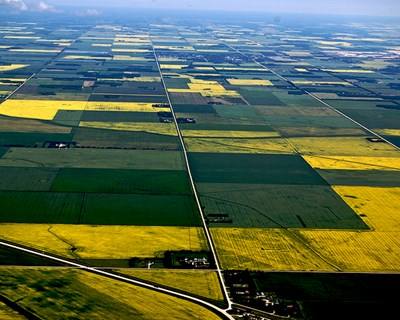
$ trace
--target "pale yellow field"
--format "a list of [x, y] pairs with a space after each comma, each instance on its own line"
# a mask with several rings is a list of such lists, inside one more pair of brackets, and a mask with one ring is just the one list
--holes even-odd
[[221, 290], [218, 277], [215, 271], [201, 270], [183, 270], [149, 269], [120, 269], [116, 271], [121, 273], [157, 283], [174, 288], [180, 289], [193, 294], [216, 300], [223, 300], [223, 296]]
[[218, 96], [233, 96], [237, 97], [241, 95], [233, 90], [228, 90], [222, 85], [216, 81], [208, 81], [196, 79], [189, 77], [190, 81], [191, 81], [188, 85], [190, 89], [173, 89], [175, 88], [168, 89], [169, 92], [174, 93], [199, 93], [203, 96], [209, 97]]
[[114, 48], [113, 47], [112, 52], [127, 53], [146, 53], [151, 51], [148, 49], [136, 49], [120, 48]]
[[152, 61], [152, 59], [150, 59], [142, 57], [137, 57], [125, 55], [114, 55], [113, 58], [113, 60], [118, 61]]
[[308, 270], [331, 271], [336, 270], [312, 251], [299, 242], [290, 232], [285, 229], [245, 228], [236, 228], [212, 227], [210, 229], [215, 242], [218, 254], [223, 268], [232, 269], [245, 269], [266, 271], [277, 270]]
[[296, 148], [302, 155], [311, 155], [324, 156], [328, 155], [343, 156], [355, 156], [378, 157], [399, 157], [400, 155], [396, 149], [390, 145], [385, 143], [376, 143], [370, 142], [364, 137], [308, 137], [304, 138], [287, 138]]
[[98, 78], [97, 81], [113, 81], [111, 82], [118, 81], [139, 82], [161, 82], [161, 78], [159, 77], [131, 77], [133, 78], [127, 77], [123, 77], [121, 78]]
[[270, 71], [264, 68], [260, 68], [244, 67], [215, 67], [216, 70], [229, 71], [249, 71], [266, 72], [270, 72]]
[[26, 318], [2, 302], [0, 302], [0, 319], [5, 320], [21, 320], [28, 319]]
[[27, 67], [28, 66], [30, 65], [22, 64], [12, 64], [10, 65], [0, 65], [0, 72], [9, 71], [15, 70]]
[[272, 137], [280, 137], [279, 133], [272, 131], [238, 131], [216, 130], [181, 130], [184, 137], [202, 137], [209, 138], [213, 137], [220, 138], [246, 138], [267, 137], [265, 138]]
[[72, 60], [110, 60], [113, 58], [106, 56], [98, 56], [80, 55], [67, 55], [63, 57], [63, 59]]
[[191, 46], [177, 46], [159, 45], [155, 45], [154, 48], [157, 49], [165, 49], [169, 50], [184, 51], [194, 51], [195, 49]]
[[363, 214], [362, 219], [372, 228], [377, 231], [386, 232], [400, 232], [400, 187], [378, 187], [356, 186], [333, 186], [333, 188], [352, 209], [359, 215]]
[[352, 86], [352, 84], [348, 82], [342, 81], [317, 81], [299, 80], [295, 80], [297, 81], [292, 81], [294, 84], [299, 85], [339, 85], [348, 86]]
[[340, 41], [335, 41], [331, 40], [327, 41], [323, 40], [319, 40], [321, 41], [316, 41], [317, 43], [321, 45], [338, 46], [348, 47], [352, 46], [352, 43], [348, 42]]
[[271, 271], [277, 270], [282, 271], [355, 271], [359, 272], [400, 271], [400, 231], [389, 232], [385, 231], [357, 231], [335, 230], [284, 229], [240, 228], [211, 228], [212, 233], [223, 268], [232, 269]]
[[374, 131], [382, 135], [396, 136], [400, 136], [400, 129], [374, 129]]
[[375, 72], [371, 70], [359, 69], [321, 69], [324, 71], [335, 73], [373, 73]]
[[177, 136], [176, 128], [174, 123], [163, 123], [141, 122], [98, 122], [90, 121], [92, 122], [85, 121], [81, 121], [79, 125], [81, 127], [93, 128], [113, 130], [124, 131], [139, 131], [143, 132], [159, 134]]
[[346, 156], [308, 156], [302, 156], [313, 168], [330, 170], [328, 169], [353, 170], [390, 170], [395, 171], [400, 170], [400, 157], [378, 157]]
[[161, 108], [152, 106], [158, 103], [124, 102], [110, 102], [88, 102], [85, 110], [98, 111], [116, 111], [139, 112], [149, 112], [170, 111], [170, 107], [163, 107]]
[[227, 80], [231, 85], [244, 86], [271, 86], [273, 85], [271, 81], [267, 80], [263, 80], [245, 79], [227, 79]]
[[188, 65], [184, 65], [170, 64], [160, 64], [160, 68], [163, 69], [174, 69], [178, 70], [188, 67]]
[[12, 35], [8, 35], [3, 37], [6, 39], [22, 39], [37, 40], [42, 38], [38, 36], [20, 36]]
[[199, 66], [194, 68], [197, 70], [209, 71], [213, 71], [215, 70], [214, 67], [204, 66]]
[[8, 51], [12, 52], [16, 52], [33, 53], [59, 53], [63, 50], [59, 49], [11, 49]]
[[119, 102], [98, 102], [76, 101], [39, 100], [26, 100], [10, 99], [0, 104], [0, 114], [15, 117], [48, 120], [52, 120], [56, 115], [59, 110], [81, 110], [104, 111], [129, 111], [148, 112], [169, 111], [169, 108], [154, 108], [152, 103], [141, 103]]
[[[128, 259], [132, 257], [139, 257], [162, 256], [163, 251], [172, 250], [207, 250], [207, 245], [204, 234], [203, 229], [198, 227], [172, 227], [150, 226], [101, 226], [79, 225], [58, 225], [36, 224], [0, 224], [0, 237], [4, 239], [71, 258], [102, 259]], [[72, 246], [78, 249], [71, 253]]]
[[112, 44], [104, 44], [98, 43], [100, 44], [92, 44], [92, 47], [112, 47]]
[[[219, 320], [220, 318], [207, 309], [193, 303], [165, 294], [81, 270], [68, 268], [32, 267], [3, 267], [0, 274], [1, 282], [7, 284], [12, 282], [13, 286], [8, 285], [4, 287], [3, 294], [13, 301], [18, 299], [18, 304], [30, 309], [42, 319], [112, 319], [159, 320], [172, 319], [176, 320], [199, 319]], [[53, 288], [53, 294], [49, 295], [49, 288]], [[52, 283], [59, 284], [56, 289]], [[50, 302], [52, 307], [47, 307]]]
[[400, 232], [361, 231], [363, 232], [351, 231], [313, 230], [298, 231], [311, 246], [321, 254], [328, 258], [331, 262], [338, 266], [344, 271], [376, 272], [389, 271], [400, 272]]
[[288, 142], [284, 139], [275, 138], [273, 139], [251, 138], [253, 139], [239, 138], [185, 138], [185, 143], [190, 152], [219, 152], [242, 153], [282, 153], [286, 154], [295, 152]]
[[109, 279], [105, 282], [103, 277], [88, 273], [83, 273], [81, 270], [80, 277], [81, 281], [90, 287], [112, 296], [116, 297], [120, 301], [135, 308], [145, 319], [159, 320], [172, 319], [180, 320], [197, 319], [218, 320], [220, 318], [210, 311], [193, 303], [164, 294], [156, 292], [140, 287]]

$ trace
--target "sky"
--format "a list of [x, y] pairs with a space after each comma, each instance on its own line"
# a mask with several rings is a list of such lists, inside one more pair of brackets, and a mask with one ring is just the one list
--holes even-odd
[[0, 0], [0, 8], [11, 7], [16, 10], [56, 11], [59, 6], [65, 5], [90, 7], [94, 9], [99, 9], [106, 7], [152, 8], [161, 9], [182, 9], [205, 10], [246, 11], [288, 13], [334, 14], [400, 16], [400, 0], [110, 0], [42, 0]]

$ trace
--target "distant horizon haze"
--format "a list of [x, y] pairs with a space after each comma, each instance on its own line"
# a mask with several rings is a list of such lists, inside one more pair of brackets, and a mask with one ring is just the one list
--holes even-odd
[[115, 0], [111, 1], [101, 0], [87, 0], [83, 1], [73, 0], [0, 0], [0, 11], [4, 11], [8, 8], [15, 11], [30, 11], [53, 12], [61, 12], [60, 7], [67, 6], [76, 6], [89, 8], [94, 11], [88, 13], [96, 14], [96, 10], [106, 10], [107, 8], [156, 9], [212, 11], [244, 12], [277, 13], [347, 15], [386, 16], [400, 16], [400, 0], [289, 0], [193, 0]]

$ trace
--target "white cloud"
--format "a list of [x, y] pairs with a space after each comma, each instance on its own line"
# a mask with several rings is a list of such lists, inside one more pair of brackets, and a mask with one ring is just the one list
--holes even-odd
[[0, 7], [8, 7], [8, 8], [20, 11], [31, 11], [50, 12], [54, 12], [56, 11], [54, 6], [49, 4], [48, 3], [44, 1], [30, 0], [0, 0]]
[[96, 9], [85, 9], [77, 11], [74, 13], [78, 16], [98, 16], [102, 14], [102, 12]]
[[33, 5], [34, 9], [36, 6], [36, 10], [43, 12], [47, 11], [51, 11], [50, 12], [55, 10], [54, 6], [50, 5], [47, 3], [43, 1], [39, 1], [39, 2]]
[[28, 10], [28, 7], [26, 3], [22, 0], [0, 0], [0, 6], [4, 6], [11, 7], [11, 8], [19, 10], [24, 11]]

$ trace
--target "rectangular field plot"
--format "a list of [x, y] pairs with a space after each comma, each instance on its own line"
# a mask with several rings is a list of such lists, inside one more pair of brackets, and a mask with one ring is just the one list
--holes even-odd
[[270, 154], [266, 155], [256, 154], [249, 155], [245, 154], [219, 153], [190, 153], [189, 158], [193, 173], [196, 182], [235, 183], [262, 184], [282, 184], [315, 185], [326, 185], [326, 183], [302, 158], [296, 155], [284, 155]]
[[52, 167], [83, 168], [138, 169], [171, 170], [179, 170], [184, 169], [183, 157], [180, 152], [170, 151], [134, 150], [85, 149], [47, 149], [25, 148], [10, 148], [4, 156], [0, 160], [0, 166]]
[[211, 228], [211, 232], [216, 245], [219, 258], [224, 269], [243, 270], [249, 269], [250, 270], [269, 271], [276, 270], [304, 270], [333, 271], [334, 269], [330, 264], [326, 262], [311, 250], [302, 244], [290, 230], [280, 229], [246, 228]]
[[171, 170], [130, 170], [108, 169], [89, 169], [65, 168], [60, 169], [51, 187], [51, 191], [62, 192], [78, 192], [101, 193], [119, 193], [152, 194], [180, 194], [191, 195], [191, 190], [187, 174], [185, 171]]
[[[47, 250], [62, 256], [70, 258], [95, 259], [128, 259], [132, 257], [162, 257], [166, 250], [191, 250], [196, 251], [207, 250], [207, 244], [203, 229], [199, 227], [167, 226], [116, 226], [57, 224], [31, 224], [20, 223], [16, 224], [0, 223], [0, 233], [1, 237], [10, 241], [17, 242], [41, 250]], [[78, 250], [73, 250], [74, 246]]]
[[80, 219], [81, 209], [83, 198], [82, 194], [72, 193], [60, 193], [38, 192], [10, 192], [2, 191], [0, 194], [0, 222], [11, 222], [44, 223], [78, 223]]
[[327, 181], [332, 185], [375, 186], [391, 187], [400, 186], [400, 171], [393, 171], [385, 170], [387, 171], [371, 170], [340, 170], [331, 169], [327, 170], [317, 170], [318, 173]]
[[[206, 216], [211, 220], [211, 226], [241, 227], [296, 228], [341, 229], [367, 229], [366, 225], [354, 211], [328, 186], [316, 186], [304, 185], [300, 186], [290, 185], [267, 185], [238, 183], [234, 184], [222, 183], [199, 183], [198, 188]], [[227, 216], [228, 222], [213, 222], [212, 217]]]
[[0, 195], [0, 222], [54, 223], [73, 224], [128, 225], [155, 225], [178, 226], [200, 226], [200, 220], [194, 200], [191, 196], [171, 195], [117, 194], [112, 194], [41, 192], [8, 192], [2, 191]]
[[[296, 152], [286, 139], [276, 138], [204, 138], [198, 138], [186, 137], [184, 140], [188, 151], [194, 153], [220, 153], [224, 154], [229, 153], [254, 154], [291, 154]], [[257, 133], [257, 130], [252, 132]]]
[[288, 139], [296, 148], [300, 154], [305, 155], [332, 156], [355, 156], [378, 157], [398, 157], [398, 151], [388, 144], [383, 142], [371, 142], [366, 137], [360, 136], [362, 137], [317, 137], [295, 138], [290, 138]]
[[57, 175], [58, 169], [54, 168], [48, 168], [16, 167], [0, 167], [0, 190], [19, 191], [25, 190], [36, 191], [46, 191], [50, 190], [50, 188], [56, 175]]
[[141, 131], [124, 131], [78, 127], [74, 129], [74, 135], [73, 139], [79, 146], [83, 147], [117, 149], [131, 149], [154, 150], [166, 151], [170, 150], [180, 150], [180, 144], [177, 136], [171, 135], [166, 135]]
[[87, 194], [86, 196], [81, 223], [86, 224], [134, 225], [187, 226], [200, 226], [200, 217], [193, 197], [185, 195], [171, 195], [117, 194]]

